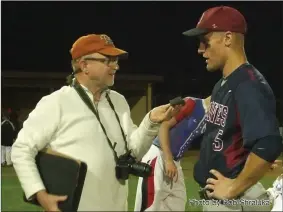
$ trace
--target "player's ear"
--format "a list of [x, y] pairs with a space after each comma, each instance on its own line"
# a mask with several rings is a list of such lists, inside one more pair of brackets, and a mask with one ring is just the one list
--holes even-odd
[[228, 31], [226, 32], [225, 33], [224, 38], [224, 42], [225, 46], [229, 47], [230, 45], [231, 47], [233, 36], [232, 32]]

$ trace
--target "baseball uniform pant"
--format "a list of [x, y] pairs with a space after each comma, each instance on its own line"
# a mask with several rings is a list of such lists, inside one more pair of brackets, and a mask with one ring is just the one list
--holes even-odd
[[274, 203], [271, 211], [274, 212], [276, 211], [281, 212], [283, 211], [283, 195], [281, 194], [280, 194], [274, 199]]
[[258, 183], [254, 185], [244, 193], [244, 195], [239, 199], [241, 200], [233, 200], [225, 201], [222, 205], [221, 203], [220, 205], [218, 200], [209, 200], [204, 202], [203, 205], [203, 211], [270, 211], [272, 207], [272, 201], [270, 201], [270, 198], [262, 184], [258, 182]]
[[5, 163], [5, 161], [7, 165], [12, 165], [11, 156], [11, 151], [12, 147], [8, 146], [1, 146], [1, 164]]
[[186, 190], [182, 168], [179, 161], [175, 163], [178, 170], [178, 178], [176, 182], [171, 180], [165, 175], [164, 166], [164, 162], [162, 156], [162, 152], [159, 148], [153, 145], [151, 147], [144, 157], [143, 156], [142, 162], [149, 163], [152, 167], [152, 173], [150, 177], [146, 178], [139, 178], [137, 188], [135, 204], [135, 208], [134, 211], [185, 211], [186, 201]]

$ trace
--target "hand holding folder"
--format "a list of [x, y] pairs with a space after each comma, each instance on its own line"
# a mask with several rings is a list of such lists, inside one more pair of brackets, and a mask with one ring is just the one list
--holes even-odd
[[44, 211], [60, 211], [59, 207], [59, 203], [65, 201], [66, 201], [67, 197], [66, 195], [64, 196], [60, 196], [52, 194], [47, 193], [46, 190], [42, 190], [42, 191], [37, 192], [36, 196], [37, 200], [41, 206], [46, 210]]
[[[50, 149], [44, 149], [38, 153], [35, 159], [41, 177], [46, 189], [47, 193], [60, 196], [64, 196], [67, 195], [67, 200], [59, 202], [58, 206], [61, 211], [65, 212], [74, 212], [78, 210], [78, 208], [82, 191], [87, 170], [87, 165], [83, 162], [75, 159], [71, 157], [57, 152]], [[28, 200], [24, 196], [24, 200], [29, 203], [37, 205], [40, 205], [36, 199]]]

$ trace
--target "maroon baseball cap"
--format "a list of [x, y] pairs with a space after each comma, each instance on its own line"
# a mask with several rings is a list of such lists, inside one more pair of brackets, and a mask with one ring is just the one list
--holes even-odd
[[247, 30], [247, 26], [246, 21], [243, 15], [237, 10], [231, 7], [225, 6], [217, 6], [219, 7], [214, 7], [207, 10], [203, 13], [196, 27], [187, 31], [183, 32], [184, 35], [189, 36], [197, 36], [208, 33], [208, 32], [219, 31], [228, 31], [240, 33], [245, 34]]

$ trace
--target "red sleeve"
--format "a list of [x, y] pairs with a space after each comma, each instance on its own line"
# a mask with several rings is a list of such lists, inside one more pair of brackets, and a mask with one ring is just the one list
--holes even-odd
[[195, 106], [195, 101], [193, 99], [189, 98], [185, 99], [186, 104], [182, 107], [180, 111], [175, 117], [175, 118], [177, 122], [177, 123], [181, 121], [186, 117], [190, 115], [191, 115], [192, 112]]

